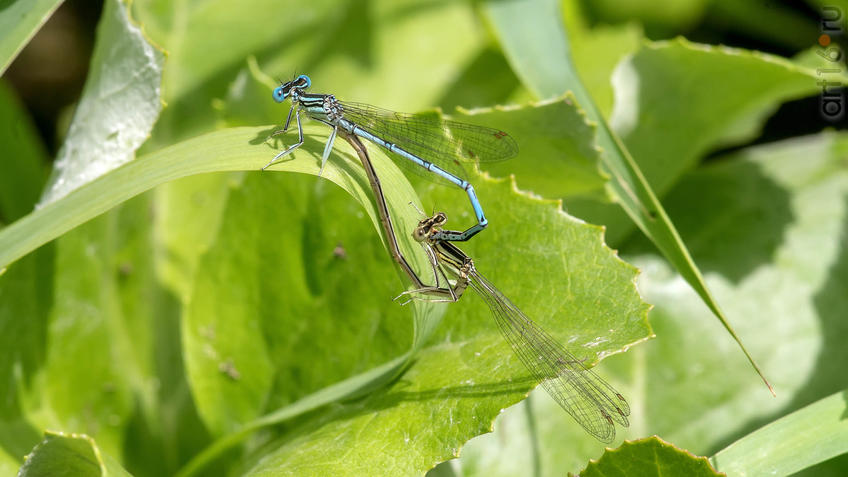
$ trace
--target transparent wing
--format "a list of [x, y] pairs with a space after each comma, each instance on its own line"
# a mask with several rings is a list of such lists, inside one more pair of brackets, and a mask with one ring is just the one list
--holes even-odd
[[[467, 177], [461, 164], [475, 161], [494, 162], [508, 159], [518, 154], [518, 146], [514, 139], [505, 132], [491, 128], [452, 121], [444, 120], [435, 114], [427, 115], [415, 115], [391, 111], [360, 103], [341, 102], [344, 117], [368, 132], [396, 144], [407, 151], [435, 164], [460, 178]], [[399, 162], [404, 168], [424, 177], [432, 179], [438, 176], [404, 160]]]
[[471, 285], [487, 303], [504, 337], [526, 367], [563, 409], [567, 412], [588, 432], [602, 442], [609, 443], [615, 438], [614, 421], [627, 428], [630, 408], [623, 396], [604, 380], [588, 368], [578, 359], [524, 314], [505, 296], [474, 269], [470, 277]]

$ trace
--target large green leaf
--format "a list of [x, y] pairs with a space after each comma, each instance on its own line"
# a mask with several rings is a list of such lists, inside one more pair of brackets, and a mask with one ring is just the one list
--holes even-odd
[[63, 475], [83, 477], [89, 477], [130, 476], [115, 459], [101, 450], [92, 438], [83, 434], [70, 434], [47, 432], [42, 442], [38, 444], [28, 456], [25, 463], [18, 474], [21, 477], [34, 477]]
[[[693, 44], [680, 38], [673, 41], [650, 43], [620, 64], [613, 79], [618, 101], [610, 121], [636, 159], [650, 184], [662, 195], [679, 180], [680, 175], [691, 168], [712, 150], [749, 141], [758, 134], [767, 117], [783, 102], [821, 92], [819, 82], [822, 78], [814, 66], [797, 64], [785, 59], [752, 51]], [[632, 223], [615, 207], [598, 202], [571, 201], [571, 208], [577, 213], [610, 226], [610, 242], [618, 243], [632, 231]], [[833, 75], [832, 80], [838, 81], [841, 75]]]
[[781, 103], [821, 92], [820, 75], [812, 68], [801, 67], [782, 58], [753, 51], [694, 44], [679, 38], [673, 41], [648, 44], [618, 67], [614, 77], [618, 99], [610, 122], [639, 163], [647, 179], [660, 194], [664, 194], [683, 172], [689, 169], [708, 152], [716, 147], [746, 142], [757, 136], [765, 120]]
[[[255, 456], [260, 460], [249, 474], [268, 472], [297, 474], [321, 472], [325, 473], [370, 474], [375, 468], [394, 474], [419, 473], [456, 454], [466, 440], [487, 430], [502, 408], [515, 403], [536, 385], [505, 343], [482, 300], [470, 294], [452, 306], [438, 331], [438, 338], [419, 352], [417, 360], [398, 382], [357, 402], [338, 406], [283, 434], [269, 453]], [[633, 286], [635, 270], [622, 262], [602, 244], [600, 228], [577, 221], [559, 211], [555, 202], [538, 200], [515, 191], [509, 181], [496, 181], [479, 176], [474, 180], [481, 195], [488, 198], [492, 223], [511, 224], [522, 220], [522, 227], [501, 227], [487, 232], [489, 240], [469, 243], [466, 250], [477, 260], [477, 268], [499, 286], [520, 307], [579, 356], [591, 362], [646, 338], [650, 333], [645, 318], [647, 308]], [[309, 327], [324, 328], [334, 336], [343, 333], [335, 316], [315, 313]], [[326, 352], [321, 345], [311, 344], [311, 355], [320, 357]], [[346, 454], [344, 461], [322, 459], [327, 454]], [[321, 327], [321, 318], [333, 323], [333, 327]], [[504, 251], [520, 253], [520, 262]], [[324, 337], [324, 342], [339, 343], [338, 339]], [[268, 346], [275, 346], [277, 340], [265, 340]], [[439, 197], [448, 197], [450, 190], [439, 193]], [[584, 432], [574, 423], [574, 433]], [[538, 242], [539, 237], [547, 237], [543, 244]], [[228, 379], [219, 372], [219, 381]], [[304, 375], [302, 371], [287, 379]]]
[[[482, 165], [485, 171], [497, 176], [515, 175], [521, 179], [532, 177], [533, 192], [548, 197], [604, 197], [605, 176], [600, 169], [598, 152], [593, 143], [595, 128], [587, 121], [583, 111], [576, 107], [573, 95], [567, 94], [562, 97], [522, 107], [514, 106], [509, 108], [477, 109], [471, 113], [462, 109], [452, 118], [464, 122], [506, 129], [520, 146], [519, 157], [513, 160]], [[523, 179], [519, 185], [524, 185]]]
[[[722, 336], [723, 330], [700, 304], [700, 300], [658, 255], [644, 237], [629, 245], [625, 255], [643, 269], [638, 288], [652, 304], [651, 323], [657, 338], [628, 353], [604, 361], [604, 372], [617, 371], [611, 382], [635, 403], [632, 437], [654, 434], [696, 454], [709, 455], [773, 420], [848, 386], [842, 367], [848, 357], [842, 344], [848, 335], [841, 312], [848, 306], [844, 289], [848, 267], [845, 245], [848, 234], [848, 168], [848, 135], [824, 134], [745, 149], [685, 176], [683, 182], [669, 194], [670, 212], [707, 272], [709, 282], [731, 306], [730, 310], [747, 318], [740, 325], [740, 335], [763, 360], [764, 368], [775, 378], [776, 400], [751, 379], [744, 360]], [[556, 403], [537, 391], [528, 401], [533, 406], [509, 409], [496, 421], [494, 433], [471, 440], [453, 467], [458, 476], [513, 475], [527, 468], [539, 468], [538, 475], [560, 475], [565, 471], [578, 472], [588, 459], [601, 457], [601, 450], [568, 436], [574, 426], [567, 418], [555, 417]], [[721, 465], [734, 468], [769, 461], [771, 457], [754, 454], [730, 462], [727, 453]], [[821, 466], [809, 475], [844, 475], [845, 460]], [[795, 436], [781, 433], [774, 446], [792, 445]], [[832, 449], [829, 438], [822, 435], [822, 449]], [[775, 461], [792, 460], [786, 453], [773, 456]], [[815, 445], [816, 436], [808, 436], [803, 445]]]
[[77, 106], [68, 133], [55, 161], [53, 172], [40, 202], [42, 206], [62, 197], [76, 188], [133, 159], [135, 151], [148, 137], [161, 108], [160, 88], [163, 54], [146, 40], [140, 28], [131, 21], [126, 7], [120, 0], [108, 0], [105, 5], [97, 33], [98, 37], [82, 98]]
[[[232, 187], [216, 239], [200, 261], [183, 326], [188, 371], [196, 402], [207, 425], [217, 434], [233, 430], [266, 410], [286, 405], [307, 394], [374, 367], [404, 353], [412, 343], [407, 312], [389, 299], [405, 290], [383, 245], [373, 238], [374, 224], [348, 193], [306, 177], [287, 174], [252, 173]], [[408, 200], [391, 201], [398, 233], [415, 225], [413, 209], [406, 204], [415, 199], [407, 184], [405, 192], [390, 179], [403, 180], [399, 172], [382, 170], [381, 181]], [[407, 233], [399, 237], [404, 254], [411, 259], [419, 256], [419, 270], [426, 266], [423, 255]]]
[[55, 10], [61, 4], [61, 0], [8, 0], [0, 4], [0, 75], [2, 75], [20, 51], [50, 17]]

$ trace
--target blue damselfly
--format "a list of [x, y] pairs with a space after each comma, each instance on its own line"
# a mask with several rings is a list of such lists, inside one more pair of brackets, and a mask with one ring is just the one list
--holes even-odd
[[413, 172], [424, 171], [423, 176], [445, 180], [465, 190], [469, 198], [478, 223], [462, 232], [443, 230], [436, 232], [438, 240], [465, 241], [486, 227], [488, 223], [472, 185], [464, 179], [465, 173], [461, 163], [479, 161], [487, 162], [503, 160], [515, 156], [519, 150], [516, 142], [506, 133], [496, 129], [445, 120], [435, 115], [414, 115], [395, 112], [360, 103], [343, 102], [328, 94], [305, 93], [312, 83], [308, 76], [300, 74], [297, 78], [274, 89], [273, 98], [279, 103], [291, 97], [292, 105], [284, 125], [278, 133], [287, 131], [294, 113], [298, 129], [298, 142], [278, 153], [263, 169], [268, 167], [303, 144], [304, 140], [300, 113], [304, 112], [309, 117], [333, 128], [322, 154], [320, 175], [332, 149], [335, 138], [339, 131], [361, 137], [388, 150], [394, 156], [403, 158], [398, 164]]

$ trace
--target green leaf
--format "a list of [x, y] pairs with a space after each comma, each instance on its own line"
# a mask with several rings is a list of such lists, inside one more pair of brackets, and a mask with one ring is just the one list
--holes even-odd
[[23, 477], [34, 477], [64, 475], [86, 477], [131, 476], [117, 461], [100, 449], [92, 438], [84, 434], [68, 434], [49, 431], [45, 433], [43, 441], [36, 446], [30, 454], [26, 457], [26, 461], [19, 471], [18, 476]]
[[[397, 307], [385, 298], [402, 290], [395, 281], [378, 278], [395, 275], [388, 261], [368, 262], [363, 256], [384, 257], [385, 252], [360, 238], [369, 234], [367, 223], [339, 221], [339, 217], [354, 217], [357, 209], [344, 194], [287, 176], [271, 177], [254, 173], [232, 183], [222, 195], [228, 198], [218, 237], [202, 257], [188, 311], [185, 332], [188, 363], [196, 400], [208, 425], [218, 433], [230, 432], [182, 471], [187, 475], [244, 437], [247, 430], [279, 422], [279, 418], [265, 416], [246, 423], [264, 410], [288, 419], [320, 404], [354, 394], [362, 385], [337, 386], [331, 397], [325, 392], [320, 401], [303, 395], [320, 389], [404, 352], [406, 321], [392, 318], [385, 322], [381, 317], [397, 314]], [[591, 155], [590, 135], [578, 134], [588, 128], [573, 106], [560, 102], [529, 107], [479, 112], [466, 118], [478, 123], [539, 124], [552, 115], [573, 119], [576, 132], [559, 140], [559, 145]], [[422, 255], [405, 231], [411, 231], [420, 216], [403, 201], [389, 200], [397, 232], [408, 257]], [[434, 204], [453, 204], [468, 216], [467, 198], [454, 188], [437, 188]], [[394, 346], [368, 345], [366, 358], [360, 348], [315, 346], [319, 343], [360, 343], [383, 335], [396, 336]], [[390, 163], [380, 166], [380, 177], [387, 191], [404, 180]], [[319, 140], [303, 146], [317, 155], [323, 146]], [[478, 184], [479, 193], [489, 201], [505, 194], [488, 193]], [[644, 337], [649, 334], [644, 322], [630, 332]], [[424, 266], [418, 270], [426, 282], [433, 273]], [[280, 220], [280, 207], [268, 204], [285, 204], [286, 220]], [[585, 159], [588, 165], [575, 164], [596, 172], [595, 162]], [[525, 126], [518, 134], [541, 134]], [[382, 156], [381, 150], [372, 147], [373, 156]], [[337, 317], [343, 316], [346, 327], [340, 327]], [[507, 217], [502, 223], [513, 223], [517, 218]], [[313, 356], [312, 360], [302, 363], [302, 356]], [[321, 357], [331, 365], [322, 368]], [[499, 205], [506, 209], [511, 199]], [[557, 135], [553, 129], [542, 134]], [[537, 146], [537, 152], [544, 152], [544, 146]], [[569, 167], [568, 161], [558, 167]]]
[[483, 125], [506, 130], [520, 145], [519, 157], [508, 161], [482, 164], [482, 168], [489, 173], [500, 177], [516, 175], [519, 187], [532, 186], [533, 192], [548, 197], [581, 197], [604, 196], [605, 175], [601, 172], [599, 154], [593, 143], [595, 129], [586, 119], [584, 112], [577, 107], [573, 96], [569, 93], [562, 97], [529, 105], [470, 110], [461, 109], [451, 118], [463, 122]]
[[[619, 100], [610, 122], [639, 163], [648, 181], [661, 196], [679, 180], [680, 175], [693, 167], [712, 150], [746, 142], [756, 137], [768, 117], [783, 102], [819, 93], [821, 77], [813, 65], [802, 66], [782, 58], [753, 51], [693, 44], [680, 38], [672, 41], [651, 43], [620, 64], [613, 79]], [[632, 225], [615, 207], [572, 200], [571, 208], [577, 213], [610, 226], [609, 242], [618, 243], [632, 231]], [[831, 75], [834, 82], [840, 80], [840, 75]]]
[[716, 476], [723, 475], [716, 472], [705, 457], [698, 457], [667, 442], [657, 437], [652, 437], [635, 441], [628, 441], [622, 444], [619, 448], [606, 451], [602, 457], [597, 461], [590, 462], [579, 475], [585, 477], [613, 477], [634, 475], [647, 476], [685, 475], [694, 477], [701, 476]]
[[602, 149], [603, 170], [612, 177], [608, 184], [608, 190], [628, 215], [652, 241], [698, 293], [704, 302], [737, 342], [756, 371], [771, 388], [756, 363], [744, 347], [707, 287], [702, 276], [677, 232], [638, 166], [622, 142], [609, 127], [578, 77], [571, 61], [568, 41], [560, 20], [561, 16], [556, 2], [496, 2], [487, 4], [488, 15], [494, 25], [507, 57], [522, 80], [537, 95], [543, 97], [559, 94], [565, 87], [573, 90], [579, 104], [586, 109], [587, 116], [598, 123], [598, 144]]
[[[264, 409], [275, 409], [296, 401], [300, 397], [367, 370], [406, 352], [411, 345], [408, 312], [389, 299], [406, 289], [380, 241], [365, 239], [374, 235], [374, 224], [348, 193], [303, 175], [250, 173], [240, 183], [232, 185], [216, 239], [201, 258], [183, 325], [186, 363], [194, 397], [205, 423], [216, 435], [237, 429], [244, 423], [260, 415]], [[426, 273], [426, 259], [409, 234], [399, 234], [415, 225], [414, 209], [407, 204], [416, 198], [400, 173], [392, 164], [382, 164], [380, 179], [392, 196], [407, 199], [390, 201], [403, 254]], [[354, 392], [355, 387], [338, 395], [342, 397]], [[328, 346], [321, 343], [336, 343], [340, 346]]]
[[848, 422], [845, 418], [846, 392], [841, 391], [770, 423], [762, 428], [740, 439], [717, 453], [710, 460], [719, 470], [730, 475], [786, 475], [793, 474], [811, 466], [848, 452]]
[[82, 98], [77, 106], [68, 133], [55, 161], [53, 172], [40, 202], [40, 206], [50, 203], [111, 170], [133, 159], [135, 151], [148, 137], [161, 108], [160, 87], [164, 54], [146, 40], [140, 28], [131, 21], [126, 6], [118, 0], [106, 1], [97, 34], [97, 41]]
[[690, 169], [711, 150], [718, 147], [743, 143], [756, 137], [766, 119], [781, 103], [821, 93], [820, 77], [813, 68], [800, 67], [786, 59], [753, 51], [695, 44], [680, 38], [672, 41], [648, 44], [618, 67], [614, 77], [619, 99], [610, 121], [634, 157], [638, 158], [642, 171], [658, 193], [664, 194], [683, 172]]
[[[626, 254], [646, 272], [639, 288], [655, 306], [651, 321], [658, 338], [640, 349], [644, 354], [636, 372], [645, 376], [643, 401], [651, 403], [644, 409], [645, 433], [655, 433], [697, 453], [709, 454], [777, 418], [848, 387], [843, 365], [848, 356], [843, 344], [848, 337], [843, 311], [848, 305], [844, 284], [848, 276], [848, 167], [848, 136], [844, 134], [824, 133], [750, 148], [725, 156], [687, 176], [668, 196], [669, 209], [699, 261], [705, 265], [710, 283], [730, 305], [730, 312], [747, 318], [740, 324], [739, 333], [757, 355], [763, 356], [763, 367], [773, 375], [777, 398], [772, 398], [746, 376], [741, 357], [729, 354], [728, 347], [715, 342], [722, 329], [703, 320], [707, 315], [692, 292], [683, 287], [681, 279], [654, 256], [633, 257], [653, 251], [648, 243], [632, 244]], [[789, 457], [770, 453], [767, 457], [776, 461]]]
[[161, 290], [153, 276], [153, 245], [150, 239], [150, 196], [137, 198], [73, 230], [21, 260], [0, 279], [0, 323], [7, 341], [1, 345], [13, 359], [2, 364], [11, 388], [2, 390], [5, 397], [0, 438], [4, 451], [21, 457], [20, 446], [33, 446], [39, 439], [37, 427], [82, 431], [97, 438], [101, 448], [114, 455], [121, 455], [127, 468], [157, 475], [174, 473], [180, 459], [197, 451], [197, 442], [205, 436], [188, 397], [180, 359], [177, 303]]
[[[376, 468], [392, 474], [423, 472], [438, 462], [456, 455], [467, 440], [490, 429], [491, 423], [503, 408], [520, 401], [536, 384], [502, 338], [484, 302], [470, 292], [467, 297], [449, 306], [435, 339], [418, 352], [416, 361], [399, 381], [359, 401], [336, 406], [289, 431], [255, 457], [258, 461], [247, 475], [269, 472], [369, 474]], [[495, 181], [478, 175], [472, 179], [482, 197], [487, 197], [491, 222], [505, 224], [522, 222], [522, 227], [501, 227], [486, 231], [488, 241], [474, 240], [464, 247], [476, 260], [477, 268], [503, 290], [523, 311], [587, 362], [594, 362], [606, 355], [619, 351], [651, 335], [645, 317], [648, 306], [640, 300], [632, 281], [636, 272], [602, 244], [600, 228], [577, 221], [561, 212], [555, 202], [536, 199], [516, 191], [508, 180]], [[297, 328], [298, 336], [312, 328], [325, 329], [323, 342], [341, 343], [338, 318], [328, 313], [310, 313], [310, 328]], [[291, 375], [280, 386], [281, 392], [295, 391], [303, 371]], [[442, 187], [437, 192], [436, 204], [457, 192]], [[279, 339], [264, 342], [290, 350], [292, 344]], [[345, 452], [344, 461], [327, 460], [320, 456]], [[321, 357], [325, 352], [320, 345], [311, 344], [311, 355]], [[321, 362], [313, 359], [309, 366], [320, 368]], [[577, 424], [572, 424], [576, 433], [584, 434]], [[513, 253], [521, 255], [521, 261], [515, 261]], [[322, 325], [319, 320], [326, 320], [334, 325]], [[539, 243], [539, 237], [546, 237], [544, 244]]]
[[[843, 344], [848, 336], [842, 312], [848, 305], [843, 285], [848, 279], [846, 247], [848, 216], [848, 135], [828, 133], [744, 149], [687, 175], [669, 196], [670, 212], [707, 273], [710, 283], [731, 306], [730, 311], [746, 317], [740, 324], [739, 334], [763, 360], [764, 369], [775, 375], [776, 400], [751, 379], [744, 359], [723, 336], [724, 331], [703, 306], [700, 299], [641, 236], [625, 250], [625, 257], [640, 266], [639, 288], [646, 300], [654, 303], [650, 322], [658, 338], [603, 362], [603, 375], [634, 404], [634, 424], [626, 437], [656, 434], [696, 454], [708, 455], [785, 414], [848, 387], [843, 365], [848, 356]], [[512, 475], [539, 468], [538, 475], [560, 475], [566, 471], [577, 473], [587, 460], [600, 457], [600, 450], [574, 434], [574, 423], [557, 413], [556, 403], [538, 390], [520, 407], [510, 408], [496, 421], [494, 434], [475, 438], [466, 445], [459, 460], [444, 464], [465, 477]], [[815, 475], [844, 475], [844, 462], [820, 464]], [[782, 460], [784, 456], [768, 455], [764, 459]]]
[[0, 47], [0, 76], [4, 73], [17, 55], [58, 7], [62, 3], [61, 0], [6, 0], [0, 7]]

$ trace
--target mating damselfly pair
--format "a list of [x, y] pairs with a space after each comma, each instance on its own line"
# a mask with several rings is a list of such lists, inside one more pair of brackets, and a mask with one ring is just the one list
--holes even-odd
[[[484, 162], [504, 160], [517, 155], [518, 146], [512, 137], [500, 130], [445, 120], [435, 116], [419, 116], [395, 112], [364, 104], [343, 102], [328, 94], [305, 93], [312, 83], [305, 74], [276, 88], [273, 93], [274, 100], [280, 103], [290, 97], [292, 105], [282, 129], [274, 134], [287, 132], [294, 114], [298, 129], [298, 141], [277, 154], [263, 169], [269, 167], [304, 143], [301, 113], [332, 128], [322, 155], [320, 175], [332, 149], [336, 136], [340, 134], [351, 143], [366, 168], [393, 257], [409, 275], [416, 288], [403, 294], [438, 301], [457, 301], [469, 286], [481, 296], [489, 307], [502, 334], [525, 366], [564, 410], [568, 412], [588, 432], [603, 442], [611, 442], [615, 434], [614, 421], [626, 427], [630, 411], [626, 399], [524, 314], [504, 295], [478, 272], [472, 259], [450, 242], [469, 240], [488, 224], [473, 187], [465, 178], [462, 162]], [[370, 164], [367, 152], [357, 138], [363, 138], [387, 150], [405, 169], [456, 185], [466, 191], [478, 222], [463, 232], [443, 230], [447, 218], [442, 212], [420, 221], [412, 236], [425, 248], [437, 283], [427, 286], [409, 266], [399, 250], [378, 178]], [[454, 278], [452, 285], [448, 273]]]

